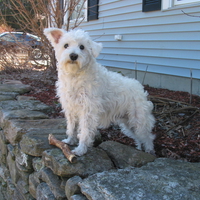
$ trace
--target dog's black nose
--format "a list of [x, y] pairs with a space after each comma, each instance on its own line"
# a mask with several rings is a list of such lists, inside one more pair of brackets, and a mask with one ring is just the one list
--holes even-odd
[[70, 59], [73, 61], [77, 60], [78, 56], [77, 54], [73, 53], [70, 54]]

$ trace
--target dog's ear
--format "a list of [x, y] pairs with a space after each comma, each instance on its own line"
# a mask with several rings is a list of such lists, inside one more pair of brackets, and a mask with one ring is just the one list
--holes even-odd
[[99, 43], [92, 41], [91, 48], [92, 48], [92, 52], [95, 58], [98, 57], [98, 56], [100, 53], [103, 47], [102, 43]]
[[51, 43], [53, 47], [54, 46], [59, 43], [60, 38], [62, 37], [65, 32], [64, 30], [56, 28], [48, 28], [44, 29], [44, 34]]

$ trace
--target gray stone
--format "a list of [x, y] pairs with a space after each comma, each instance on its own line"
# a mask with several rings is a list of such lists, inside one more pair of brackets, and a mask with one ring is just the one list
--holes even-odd
[[124, 168], [129, 166], [140, 167], [146, 164], [146, 163], [154, 161], [156, 157], [150, 154], [146, 153], [142, 151], [137, 150], [133, 147], [125, 145], [122, 144], [117, 142], [111, 141], [106, 141], [99, 145], [99, 147], [106, 151], [109, 156], [112, 160], [117, 168]]
[[19, 178], [18, 168], [16, 166], [15, 160], [13, 160], [10, 152], [9, 151], [7, 158], [8, 170], [9, 168], [11, 178], [13, 182], [13, 183], [17, 183], [17, 182]]
[[0, 180], [0, 200], [7, 200], [6, 189], [6, 184], [2, 179], [1, 177]]
[[7, 151], [6, 139], [3, 131], [0, 131], [0, 157], [1, 163], [6, 163]]
[[49, 187], [46, 183], [43, 182], [39, 184], [37, 188], [36, 195], [36, 199], [39, 200], [56, 200], [56, 199]]
[[22, 136], [22, 140], [20, 142], [21, 150], [25, 153], [29, 155], [36, 156], [42, 156], [43, 151], [48, 149], [55, 148], [55, 146], [50, 145], [48, 139], [49, 134], [53, 134], [57, 139], [61, 140], [65, 138], [66, 132], [65, 134], [66, 130], [64, 129], [32, 129]]
[[32, 161], [32, 163], [34, 171], [38, 172], [39, 171], [44, 167], [44, 163], [41, 157], [35, 157]]
[[82, 181], [82, 178], [78, 176], [75, 176], [69, 179], [68, 180], [66, 183], [65, 189], [65, 193], [68, 199], [75, 194], [79, 194], [81, 193], [80, 188], [78, 185], [78, 183]]
[[4, 129], [4, 133], [6, 138], [10, 143], [14, 145], [14, 144], [18, 143], [21, 139], [21, 136], [27, 132], [25, 132], [26, 130], [19, 126], [16, 126], [15, 121], [13, 120], [9, 121], [8, 121], [5, 126]]
[[25, 172], [29, 172], [29, 173], [33, 171], [33, 168], [32, 163], [33, 157], [29, 155], [26, 154], [20, 150], [19, 150], [17, 154], [16, 153], [16, 158], [15, 160], [17, 168], [21, 171]]
[[0, 176], [3, 180], [5, 183], [10, 177], [10, 173], [7, 167], [3, 164], [1, 164], [0, 169]]
[[36, 198], [36, 193], [38, 185], [41, 183], [40, 178], [39, 180], [40, 173], [36, 172], [35, 172], [29, 175], [29, 191], [31, 195], [35, 198]]
[[47, 113], [52, 111], [52, 107], [48, 106], [40, 101], [38, 100], [22, 100], [18, 101], [14, 100], [10, 100], [8, 101], [4, 101], [0, 102], [0, 108], [3, 110], [19, 110], [24, 109], [28, 110], [39, 111]]
[[4, 84], [8, 84], [17, 85], [15, 84], [19, 85], [17, 84], [23, 84], [21, 81], [17, 80], [8, 79], [4, 79], [2, 83]]
[[9, 144], [8, 143], [7, 148], [10, 154], [12, 159], [15, 160], [15, 156], [18, 151], [18, 146], [17, 145], [13, 145]]
[[24, 109], [22, 110], [0, 110], [0, 122], [2, 127], [4, 127], [8, 120], [13, 119], [20, 119], [25, 120], [30, 119], [28, 120], [41, 119], [45, 119], [49, 118], [48, 115], [45, 114], [39, 111], [26, 110]]
[[6, 138], [11, 144], [15, 144], [19, 142], [24, 134], [25, 134], [29, 131], [34, 129], [40, 132], [39, 129], [61, 129], [65, 129], [66, 127], [66, 121], [63, 117], [62, 119], [52, 119], [34, 120], [9, 120], [6, 124], [4, 128], [4, 133], [6, 137]]
[[46, 182], [49, 187], [57, 200], [67, 199], [66, 198], [66, 196], [64, 190], [63, 191], [60, 187], [61, 183], [61, 181], [58, 176], [57, 176], [54, 174], [53, 173], [50, 169], [45, 167], [46, 168], [43, 168], [40, 172], [41, 176], [40, 176], [43, 181]]
[[0, 91], [3, 92], [13, 92], [17, 93], [22, 94], [29, 92], [31, 89], [32, 88], [28, 85], [20, 84], [1, 84], [0, 87]]
[[16, 100], [16, 98], [19, 94], [20, 93], [12, 92], [6, 92], [0, 91], [0, 95], [5, 95], [12, 96], [14, 101], [15, 98]]
[[36, 98], [32, 96], [27, 96], [19, 95], [18, 97], [17, 95], [17, 100], [20, 101], [27, 100], [25, 101], [31, 100], [35, 100]]
[[29, 180], [29, 176], [31, 172], [26, 172], [18, 170], [19, 176], [21, 180], [23, 180], [28, 186]]
[[28, 184], [21, 179], [19, 179], [16, 185], [17, 189], [21, 192], [19, 193], [26, 194], [29, 192], [29, 185], [26, 185]]
[[11, 179], [8, 179], [7, 182], [7, 199], [12, 200], [14, 195], [14, 193], [16, 189]]
[[67, 177], [60, 177], [61, 179], [61, 186], [60, 184], [61, 189], [65, 190], [66, 183], [68, 179]]
[[151, 200], [169, 199], [184, 200], [188, 199], [197, 200], [199, 199], [200, 183], [200, 163], [192, 163], [186, 162], [160, 158], [153, 162], [139, 168], [132, 168], [120, 169], [116, 171], [112, 171], [99, 173], [91, 176], [83, 180], [79, 185], [83, 194], [90, 200], [121, 200], [134, 199]]
[[107, 154], [103, 150], [96, 148], [89, 148], [87, 153], [86, 154], [82, 156], [77, 158], [77, 162], [75, 163], [70, 163], [65, 157], [60, 149], [56, 148], [54, 149], [47, 150], [43, 152], [43, 158], [45, 165], [46, 166], [50, 168], [54, 173], [54, 174], [65, 177], [70, 177], [75, 176], [86, 177], [95, 173], [113, 169], [114, 167], [111, 160], [109, 158]]
[[15, 96], [13, 95], [9, 95], [3, 94], [5, 95], [0, 94], [0, 101], [14, 100], [15, 98]]
[[[17, 189], [16, 191], [15, 189], [14, 196], [13, 195], [12, 200], [35, 200], [35, 198], [33, 198], [30, 194], [30, 193], [23, 194]], [[9, 200], [11, 200], [10, 198]]]
[[77, 194], [72, 196], [71, 196], [69, 200], [89, 200], [82, 194]]

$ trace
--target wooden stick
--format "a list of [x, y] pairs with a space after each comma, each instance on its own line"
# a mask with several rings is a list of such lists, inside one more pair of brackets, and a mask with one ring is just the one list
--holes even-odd
[[144, 74], [143, 81], [142, 80], [142, 85], [144, 85], [145, 78], [147, 73], [148, 67], [148, 66], [147, 64], [146, 70]]
[[52, 134], [49, 134], [48, 141], [49, 139], [49, 144], [52, 145], [53, 145], [61, 149], [66, 158], [72, 163], [76, 162], [77, 158], [76, 157], [71, 151], [68, 145], [65, 143], [56, 139]]
[[162, 97], [159, 97], [150, 95], [148, 96], [151, 101], [158, 101], [162, 103], [166, 103], [171, 102], [180, 103], [186, 105], [190, 105], [191, 107], [191, 104], [184, 102], [176, 100], [166, 98]]
[[171, 130], [180, 125], [181, 125], [185, 123], [191, 118], [199, 111], [197, 109], [193, 114], [188, 117], [174, 126], [168, 129], [166, 132], [167, 133]]
[[190, 100], [189, 102], [191, 105], [192, 101], [192, 88], [193, 80], [192, 73], [192, 69], [190, 67]]

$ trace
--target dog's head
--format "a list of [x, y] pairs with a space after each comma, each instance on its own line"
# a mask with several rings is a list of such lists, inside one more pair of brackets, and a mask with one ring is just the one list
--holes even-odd
[[48, 28], [44, 30], [44, 33], [54, 48], [56, 56], [59, 66], [60, 67], [66, 70], [70, 73], [75, 73], [82, 68], [87, 67], [91, 61], [92, 58], [96, 58], [99, 54], [102, 48], [102, 44], [92, 41], [87, 32], [84, 31], [79, 29], [80, 30], [72, 30], [68, 32], [62, 29], [54, 28]]

